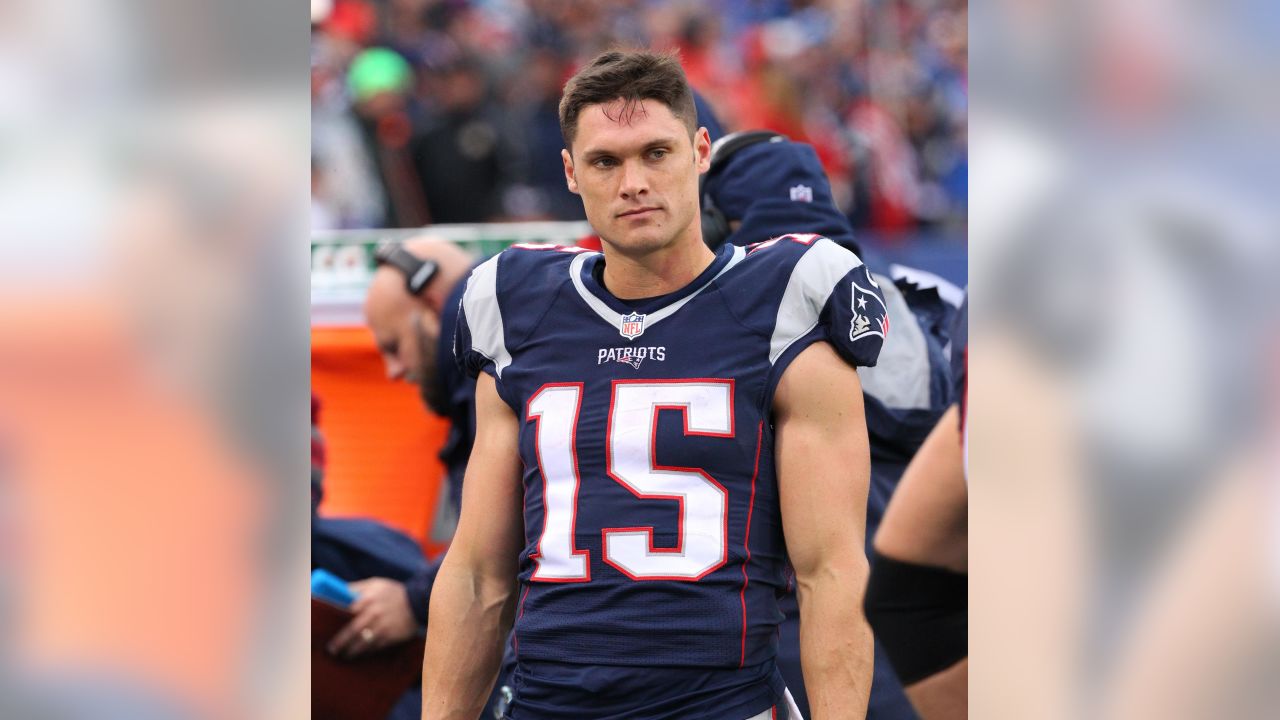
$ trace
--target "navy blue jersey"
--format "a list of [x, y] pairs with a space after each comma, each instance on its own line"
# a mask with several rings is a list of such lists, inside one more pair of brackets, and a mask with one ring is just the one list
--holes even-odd
[[468, 282], [455, 338], [457, 358], [468, 372], [494, 375], [498, 392], [520, 418], [526, 545], [520, 557], [520, 592], [515, 629], [517, 655], [521, 660], [643, 667], [749, 668], [773, 660], [785, 561], [770, 417], [775, 386], [796, 354], [816, 341], [826, 341], [852, 366], [873, 366], [888, 329], [885, 300], [860, 259], [824, 237], [793, 235], [746, 247], [724, 245], [709, 268], [681, 291], [643, 301], [618, 301], [597, 280], [604, 256], [574, 248], [515, 246], [476, 268]]

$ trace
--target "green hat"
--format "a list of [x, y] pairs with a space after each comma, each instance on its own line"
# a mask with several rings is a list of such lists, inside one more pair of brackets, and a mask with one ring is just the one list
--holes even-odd
[[411, 86], [413, 74], [411, 66], [401, 55], [389, 49], [376, 47], [364, 50], [355, 57], [351, 64], [348, 75], [348, 89], [357, 102], [364, 101], [381, 92], [401, 92]]

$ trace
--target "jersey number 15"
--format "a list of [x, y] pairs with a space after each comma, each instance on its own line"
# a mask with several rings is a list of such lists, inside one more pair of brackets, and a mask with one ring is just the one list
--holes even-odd
[[[733, 437], [733, 381], [716, 379], [670, 380], [614, 381], [606, 437], [606, 464], [608, 476], [639, 498], [679, 501], [678, 539], [674, 548], [654, 548], [652, 526], [603, 528], [602, 533], [603, 561], [635, 580], [672, 580], [695, 581], [726, 564], [728, 491], [702, 469], [659, 466], [655, 456], [656, 425], [659, 409], [682, 412], [685, 435]], [[543, 482], [544, 526], [534, 555], [533, 581], [562, 582], [590, 581], [590, 550], [576, 550], [574, 541], [580, 476], [577, 463], [576, 433], [583, 392], [582, 383], [545, 384], [528, 401], [526, 420], [536, 422], [535, 446]]]

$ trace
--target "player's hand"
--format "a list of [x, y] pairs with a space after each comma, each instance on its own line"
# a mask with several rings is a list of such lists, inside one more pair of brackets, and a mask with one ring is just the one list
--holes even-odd
[[349, 587], [358, 596], [351, 606], [354, 617], [329, 643], [328, 650], [331, 654], [348, 658], [352, 658], [408, 640], [417, 632], [418, 626], [410, 606], [407, 590], [403, 584], [386, 578], [372, 578], [350, 583]]

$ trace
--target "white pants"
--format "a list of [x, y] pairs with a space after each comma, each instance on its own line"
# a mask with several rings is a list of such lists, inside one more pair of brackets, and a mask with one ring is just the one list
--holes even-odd
[[779, 707], [770, 708], [746, 720], [804, 720], [789, 690], [784, 690], [785, 708], [780, 709], [785, 710], [785, 714], [779, 712]]

